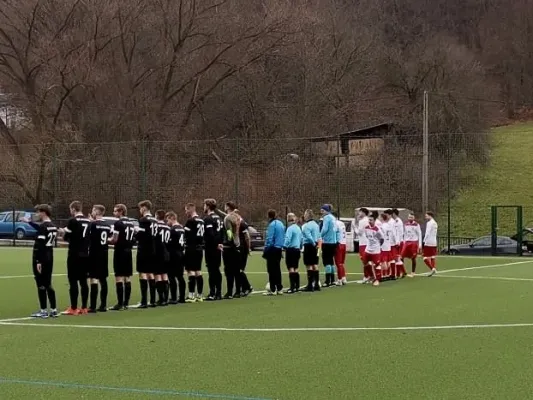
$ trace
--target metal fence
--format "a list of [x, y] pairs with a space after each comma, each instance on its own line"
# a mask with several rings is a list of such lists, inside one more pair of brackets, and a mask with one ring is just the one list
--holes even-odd
[[[206, 141], [178, 141], [166, 142], [140, 141], [108, 143], [60, 143], [0, 147], [0, 163], [2, 182], [0, 186], [0, 209], [29, 209], [36, 203], [51, 203], [57, 218], [66, 218], [71, 200], [81, 200], [88, 209], [93, 204], [103, 204], [110, 210], [114, 204], [121, 202], [133, 208], [140, 200], [151, 199], [156, 208], [172, 209], [181, 214], [185, 203], [192, 202], [201, 205], [204, 198], [212, 197], [221, 202], [231, 200], [236, 201], [247, 220], [257, 225], [265, 223], [267, 210], [273, 207], [283, 216], [288, 211], [300, 214], [307, 208], [318, 209], [321, 204], [330, 203], [345, 217], [353, 217], [355, 207], [363, 206], [408, 208], [422, 215], [422, 135], [391, 134], [371, 139], [339, 136], [312, 140], [302, 138], [270, 140], [256, 139], [230, 139]], [[470, 134], [450, 133], [429, 135], [428, 207], [436, 212], [442, 237], [473, 237], [490, 233], [490, 206], [513, 199], [513, 193], [506, 197], [501, 186], [503, 170], [494, 172], [495, 157], [503, 142], [518, 143], [528, 132], [512, 134]], [[510, 188], [524, 184], [514, 174], [502, 179]], [[533, 208], [525, 207], [524, 220], [533, 222]], [[517, 170], [510, 159], [509, 171]]]

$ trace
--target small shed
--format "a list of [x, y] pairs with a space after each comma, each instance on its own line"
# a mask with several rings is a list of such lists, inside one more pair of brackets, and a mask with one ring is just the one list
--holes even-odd
[[383, 149], [385, 137], [392, 135], [396, 135], [396, 131], [392, 123], [382, 123], [376, 125], [343, 133], [334, 135], [311, 139], [313, 149], [315, 154], [321, 154], [327, 156], [335, 157], [339, 167], [347, 166], [351, 167], [365, 165], [369, 157]]

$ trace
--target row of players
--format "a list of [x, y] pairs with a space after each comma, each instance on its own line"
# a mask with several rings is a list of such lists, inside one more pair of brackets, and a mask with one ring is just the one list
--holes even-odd
[[[151, 214], [152, 205], [150, 201], [142, 201], [138, 205], [141, 216], [137, 227], [126, 217], [127, 207], [122, 204], [115, 205], [113, 213], [118, 219], [112, 228], [104, 222], [105, 207], [101, 205], [93, 206], [90, 219], [82, 214], [82, 203], [76, 200], [70, 204], [71, 217], [65, 229], [58, 229], [51, 221], [51, 208], [47, 205], [36, 206], [36, 210], [42, 222], [38, 224], [28, 221], [38, 231], [33, 250], [33, 270], [37, 285], [41, 311], [32, 315], [36, 317], [57, 316], [55, 292], [52, 285], [53, 263], [53, 248], [57, 237], [62, 235], [68, 243], [67, 270], [69, 285], [70, 305], [63, 315], [74, 315], [107, 311], [108, 290], [107, 279], [109, 274], [108, 261], [109, 244], [114, 244], [113, 263], [118, 303], [111, 310], [122, 310], [128, 307], [131, 294], [131, 278], [133, 274], [132, 246], [137, 243], [136, 269], [139, 275], [141, 298], [139, 308], [162, 306], [171, 303], [203, 301], [203, 288], [204, 284], [201, 268], [205, 253], [205, 261], [209, 274], [209, 300], [222, 300], [222, 275], [220, 271], [222, 260], [224, 261], [227, 289], [226, 298], [246, 296], [253, 290], [244, 272], [250, 248], [250, 239], [246, 222], [239, 215], [235, 205], [230, 202], [225, 205], [226, 214], [218, 210], [215, 199], [207, 199], [204, 203], [205, 218], [199, 218], [195, 205], [190, 203], [185, 206], [187, 221], [183, 227], [179, 222], [176, 213], [158, 210], [155, 217]], [[183, 272], [187, 271], [189, 294], [186, 298], [186, 285]], [[50, 303], [51, 313], [47, 311], [47, 298]], [[78, 302], [81, 293], [81, 308]], [[96, 306], [100, 296], [100, 306]]]
[[[269, 274], [270, 293], [281, 294], [281, 277], [279, 273], [282, 250], [286, 251], [286, 264], [289, 272], [290, 288], [287, 293], [299, 292], [299, 276], [298, 267], [301, 248], [308, 277], [307, 291], [320, 290], [318, 266], [320, 252], [325, 271], [325, 286], [347, 284], [345, 263], [346, 255], [346, 229], [344, 223], [339, 220], [328, 203], [321, 207], [321, 216], [319, 224], [315, 222], [312, 210], [306, 210], [303, 217], [303, 225], [300, 227], [294, 214], [287, 215], [288, 225], [286, 232], [281, 221], [277, 220], [274, 211], [269, 217], [264, 257], [267, 261], [267, 270]], [[367, 208], [361, 208], [358, 212], [357, 220], [352, 224], [352, 231], [357, 232], [359, 239], [359, 251], [363, 266], [364, 277], [361, 283], [373, 283], [376, 287], [382, 281], [415, 276], [417, 254], [422, 252], [425, 264], [430, 268], [430, 277], [436, 273], [437, 231], [438, 227], [431, 212], [427, 212], [425, 216], [427, 221], [425, 234], [423, 239], [420, 226], [411, 213], [405, 223], [401, 220], [397, 209], [390, 209], [379, 215], [375, 212], [371, 214]], [[403, 263], [404, 259], [412, 259], [412, 272], [408, 276]]]
[[[187, 204], [185, 211], [188, 218], [184, 227], [179, 224], [175, 212], [157, 211], [155, 219], [151, 213], [152, 203], [146, 200], [138, 204], [141, 215], [138, 228], [126, 217], [126, 205], [115, 205], [113, 214], [119, 218], [112, 229], [101, 220], [106, 209], [98, 204], [92, 208], [92, 218], [86, 218], [82, 213], [82, 203], [72, 202], [70, 208], [72, 216], [65, 229], [57, 229], [50, 221], [51, 208], [46, 205], [36, 207], [43, 223], [35, 227], [39, 232], [34, 247], [33, 267], [38, 289], [41, 310], [35, 317], [57, 316], [55, 293], [51, 283], [53, 267], [53, 244], [59, 233], [69, 242], [67, 269], [71, 305], [63, 314], [74, 315], [107, 310], [108, 245], [113, 243], [115, 247], [113, 262], [118, 302], [111, 310], [121, 310], [128, 307], [131, 294], [131, 277], [133, 273], [132, 250], [134, 243], [138, 242], [137, 269], [139, 275], [141, 298], [140, 308], [171, 303], [203, 301], [203, 279], [201, 268], [204, 253], [209, 276], [209, 300], [222, 300], [221, 258], [224, 262], [227, 285], [226, 299], [249, 295], [253, 290], [244, 271], [250, 248], [250, 240], [246, 224], [233, 203], [225, 203], [225, 213], [218, 210], [215, 199], [207, 199], [204, 203], [205, 218], [199, 217], [193, 204]], [[320, 226], [314, 221], [312, 210], [307, 210], [304, 216], [306, 223], [300, 228], [293, 213], [288, 216], [289, 226], [286, 230], [273, 211], [268, 212], [270, 221], [263, 257], [267, 260], [271, 295], [282, 293], [280, 262], [282, 249], [286, 250], [286, 259], [291, 285], [288, 294], [299, 291], [298, 264], [302, 247], [308, 278], [307, 291], [320, 290], [318, 279], [318, 260], [321, 250], [326, 271], [326, 286], [347, 283], [344, 263], [346, 252], [346, 237], [344, 224], [332, 215], [330, 204], [321, 208], [322, 216]], [[402, 262], [390, 258], [391, 249], [398, 249], [404, 234], [394, 233], [392, 221], [399, 221], [396, 210], [387, 211], [382, 217], [383, 223], [369, 215], [368, 210], [361, 208], [359, 221], [360, 253], [364, 263], [365, 280], [378, 284], [381, 280], [396, 276], [394, 264], [404, 267]], [[405, 245], [400, 253], [416, 262], [416, 254], [421, 246], [420, 227], [411, 219], [405, 224]], [[434, 255], [430, 255], [432, 231], [426, 229], [425, 261], [435, 272]], [[189, 296], [185, 297], [186, 283], [183, 277], [185, 269], [188, 276]], [[47, 312], [47, 296], [52, 310], [51, 314]], [[335, 265], [338, 273], [338, 280], [334, 283]], [[96, 306], [100, 287], [100, 308]], [[81, 308], [78, 308], [78, 298], [81, 291]]]
[[[376, 212], [370, 214], [368, 209], [360, 208], [358, 217], [358, 221], [353, 223], [352, 227], [354, 231], [358, 232], [359, 240], [359, 251], [363, 265], [363, 283], [372, 282], [377, 286], [381, 280], [387, 280], [407, 276], [414, 277], [416, 269], [416, 256], [422, 252], [424, 262], [430, 270], [429, 276], [433, 276], [436, 272], [437, 240], [438, 225], [434, 218], [434, 214], [430, 211], [425, 213], [426, 224], [424, 236], [422, 236], [421, 227], [415, 219], [414, 214], [409, 214], [407, 222], [402, 221], [399, 217], [399, 212], [396, 208], [387, 210], [379, 216]], [[407, 275], [404, 264], [404, 259], [410, 259], [412, 264], [411, 274]]]

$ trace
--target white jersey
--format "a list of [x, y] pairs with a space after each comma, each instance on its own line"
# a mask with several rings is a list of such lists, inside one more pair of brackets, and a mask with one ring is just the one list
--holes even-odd
[[422, 235], [421, 231], [420, 226], [416, 221], [407, 221], [404, 225], [404, 238], [405, 242], [416, 242], [418, 243], [418, 247], [422, 247]]
[[382, 224], [383, 224], [381, 220], [379, 219], [375, 219], [375, 225], [380, 228], [381, 228]]
[[337, 229], [340, 233], [340, 238], [339, 243], [342, 244], [346, 244], [346, 228], [345, 223], [339, 220], [336, 220], [336, 225]]
[[381, 246], [381, 250], [384, 251], [391, 251], [391, 246], [393, 246], [396, 242], [393, 229], [392, 223], [387, 221], [388, 222], [383, 222], [381, 228], [383, 235], [384, 240], [382, 245]]
[[394, 244], [399, 245], [404, 241], [404, 225], [403, 221], [399, 218], [392, 220], [394, 233], [395, 235], [396, 243]]
[[358, 223], [358, 232], [357, 230], [359, 241], [359, 246], [366, 246], [368, 242], [366, 237], [365, 234], [365, 229], [368, 225], [369, 224], [368, 220], [369, 221], [368, 217], [364, 216], [366, 217], [361, 218]]
[[438, 226], [436, 221], [432, 218], [426, 223], [426, 228], [423, 242], [425, 246], [436, 247], [437, 245], [437, 236]]
[[366, 247], [365, 252], [369, 254], [381, 254], [381, 242], [384, 238], [381, 229], [376, 226], [372, 227], [369, 225], [367, 225], [364, 230], [364, 236], [366, 237], [367, 243]]

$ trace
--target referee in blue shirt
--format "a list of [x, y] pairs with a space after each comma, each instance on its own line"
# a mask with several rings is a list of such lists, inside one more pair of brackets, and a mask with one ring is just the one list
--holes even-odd
[[268, 210], [268, 216], [269, 224], [267, 230], [263, 257], [266, 261], [267, 265], [267, 271], [269, 276], [270, 292], [264, 294], [266, 295], [282, 295], [282, 281], [281, 266], [282, 250], [284, 243], [285, 228], [282, 222], [277, 218], [275, 210]]
[[300, 276], [298, 271], [302, 245], [302, 231], [300, 227], [297, 223], [297, 216], [293, 213], [289, 213], [287, 216], [288, 226], [285, 235], [284, 244], [286, 265], [289, 272], [290, 288], [286, 293], [291, 294], [299, 292], [300, 282]]
[[322, 240], [322, 257], [325, 270], [326, 281], [324, 286], [328, 287], [334, 284], [335, 269], [334, 264], [334, 257], [337, 245], [337, 233], [336, 220], [332, 213], [332, 208], [330, 204], [326, 204], [321, 207], [322, 219], [322, 224], [320, 233]]

